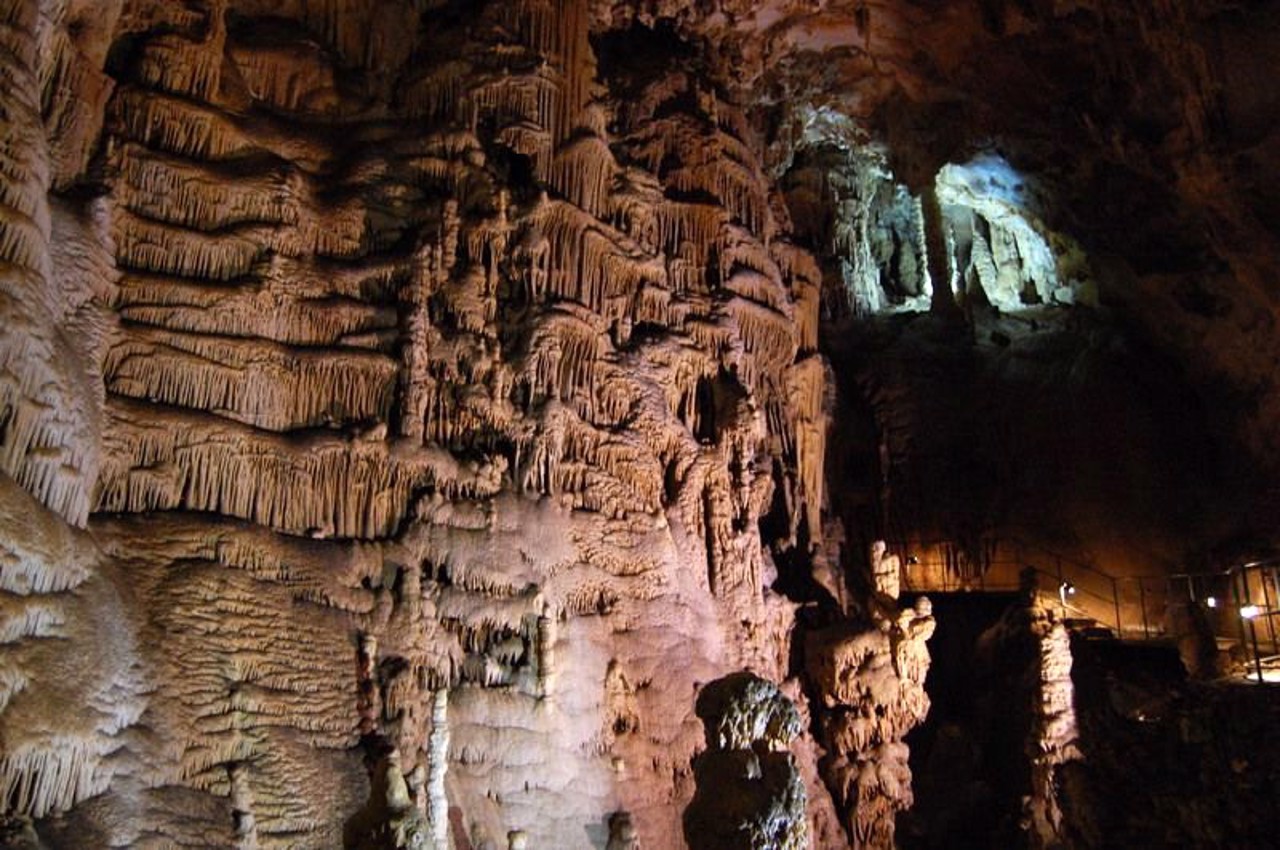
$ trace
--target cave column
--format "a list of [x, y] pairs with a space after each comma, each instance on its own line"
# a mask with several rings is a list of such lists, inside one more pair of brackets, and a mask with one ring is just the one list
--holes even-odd
[[929, 180], [921, 193], [922, 227], [927, 267], [932, 283], [932, 293], [931, 310], [934, 314], [946, 316], [959, 316], [959, 309], [951, 284], [951, 276], [944, 217], [934, 181]]

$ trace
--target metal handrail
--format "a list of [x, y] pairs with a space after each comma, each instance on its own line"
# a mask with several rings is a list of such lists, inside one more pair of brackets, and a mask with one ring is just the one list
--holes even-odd
[[[1239, 615], [1237, 621], [1242, 645], [1251, 647], [1256, 676], [1259, 683], [1265, 681], [1263, 664], [1270, 661], [1280, 653], [1280, 645], [1277, 640], [1276, 618], [1280, 616], [1280, 599], [1273, 597], [1272, 591], [1280, 598], [1280, 576], [1276, 575], [1280, 558], [1268, 558], [1237, 565], [1228, 570], [1233, 602]], [[1269, 641], [1270, 655], [1264, 657], [1260, 647], [1257, 625], [1259, 619], [1266, 625]], [[1261, 593], [1261, 606], [1257, 605], [1258, 597], [1253, 591], [1250, 580], [1251, 574], [1258, 574], [1257, 586]], [[1251, 613], [1246, 614], [1247, 609], [1252, 609]]]
[[[1080, 613], [1120, 635], [1124, 633], [1123, 606], [1120, 584], [1136, 582], [1140, 599], [1141, 635], [1147, 639], [1163, 637], [1163, 629], [1153, 624], [1147, 610], [1148, 584], [1158, 581], [1161, 593], [1150, 592], [1154, 596], [1168, 596], [1165, 577], [1155, 575], [1116, 577], [1092, 565], [1016, 536], [1003, 538], [985, 537], [981, 543], [982, 556], [975, 575], [950, 581], [950, 558], [935, 566], [943, 566], [943, 581], [941, 585], [921, 586], [907, 578], [907, 584], [915, 584], [914, 590], [947, 592], [951, 590], [1006, 591], [1019, 589], [1020, 582], [1015, 578], [994, 584], [987, 576], [998, 568], [1030, 569], [1054, 581], [1058, 588], [1072, 588], [1073, 596], [1090, 598], [1089, 610], [1074, 608]], [[904, 563], [909, 566], [914, 559], [909, 554], [912, 548], [954, 548], [955, 540], [940, 539], [936, 540], [887, 541], [888, 549], [903, 557]], [[1002, 552], [1008, 552], [1012, 548], [1014, 557], [996, 557]], [[1052, 564], [1042, 563], [1045, 557], [1052, 559]], [[1136, 624], [1130, 631], [1137, 632]]]
[[[944, 580], [942, 586], [918, 587], [923, 590], [977, 589], [981, 591], [1016, 590], [1022, 585], [1017, 574], [1004, 582], [993, 583], [988, 575], [999, 568], [1013, 568], [1019, 575], [1026, 567], [1053, 581], [1057, 587], [1073, 587], [1074, 592], [1094, 600], [1093, 608], [1105, 606], [1115, 615], [1114, 623], [1103, 622], [1108, 618], [1099, 613], [1080, 612], [1119, 631], [1121, 626], [1119, 594], [1113, 577], [1091, 566], [1017, 538], [986, 538], [981, 545], [982, 557], [973, 576], [958, 578], [954, 584], [946, 580], [951, 575], [949, 558], [942, 563]], [[911, 548], [954, 547], [954, 540], [916, 540], [911, 542], [897, 541], [887, 544], [891, 550], [905, 556]], [[1027, 550], [1036, 550], [1053, 558], [1052, 567], [1035, 562], [1041, 558], [1027, 557]], [[1008, 552], [1011, 547], [1015, 550], [1013, 557], [997, 557], [1002, 552]], [[1100, 581], [1103, 585], [1103, 593], [1094, 588]], [[913, 558], [903, 558], [909, 563]]]
[[[1167, 637], [1164, 621], [1169, 608], [1182, 602], [1211, 608], [1218, 593], [1224, 593], [1223, 602], [1229, 598], [1237, 617], [1211, 617], [1210, 629], [1215, 639], [1237, 640], [1251, 658], [1258, 681], [1264, 681], [1263, 663], [1275, 662], [1280, 669], [1280, 556], [1253, 560], [1218, 571], [1180, 572], [1157, 575], [1113, 576], [1102, 569], [1016, 537], [982, 539], [974, 575], [955, 573], [952, 552], [958, 548], [953, 540], [897, 540], [888, 544], [890, 550], [904, 557], [904, 585], [918, 591], [1014, 591], [1022, 586], [1016, 575], [993, 581], [989, 574], [1029, 569], [1056, 582], [1059, 589], [1073, 588], [1073, 596], [1058, 595], [1064, 617], [1070, 610], [1114, 631], [1115, 635], [1149, 640]], [[921, 583], [921, 575], [912, 576], [905, 568], [915, 561], [909, 551], [916, 548], [943, 550], [943, 557], [931, 565], [942, 568], [941, 575], [931, 575], [932, 582]], [[1135, 605], [1142, 622], [1126, 624], [1122, 616]], [[1078, 600], [1076, 605], [1067, 604], [1071, 597]]]

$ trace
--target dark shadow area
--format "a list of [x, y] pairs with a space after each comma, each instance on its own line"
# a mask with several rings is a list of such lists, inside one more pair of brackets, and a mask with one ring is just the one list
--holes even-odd
[[925, 686], [932, 704], [926, 722], [907, 735], [913, 779], [914, 807], [898, 816], [898, 842], [902, 850], [980, 850], [1018, 846], [1018, 814], [1027, 783], [1023, 742], [1029, 721], [1027, 704], [1018, 700], [1025, 688], [1024, 674], [1031, 659], [1020, 652], [999, 657], [996, 667], [980, 656], [979, 643], [1017, 602], [1016, 593], [965, 594], [930, 594], [938, 629], [928, 645], [932, 661]]

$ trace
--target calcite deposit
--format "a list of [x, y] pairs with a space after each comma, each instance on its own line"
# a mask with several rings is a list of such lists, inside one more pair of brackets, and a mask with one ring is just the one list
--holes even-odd
[[[912, 795], [907, 734], [927, 716], [931, 604], [903, 589], [908, 544], [939, 536], [966, 555], [1009, 519], [970, 492], [1014, 494], [1027, 505], [1051, 504], [1057, 481], [1023, 488], [1016, 468], [1040, 434], [1009, 413], [1026, 371], [1055, 356], [1034, 334], [1106, 326], [1086, 363], [1054, 367], [1084, 385], [1133, 337], [1194, 363], [1162, 400], [1222, 385], [1220, 438], [1240, 441], [1267, 470], [1278, 402], [1270, 279], [1277, 241], [1263, 218], [1274, 143], [1269, 99], [1220, 95], [1221, 82], [1248, 76], [1249, 14], [1226, 2], [927, 3], [922, 0], [492, 0], [0, 0], [0, 842], [42, 847], [437, 848], [889, 847]], [[1066, 634], [1045, 627], [1046, 736], [1068, 738]], [[1161, 404], [1133, 404], [1141, 457], [1165, 461]], [[1046, 534], [1088, 550], [1103, 538], [1068, 504]], [[895, 334], [936, 344], [883, 365], [857, 347]], [[1048, 793], [1031, 817], [1046, 846], [1063, 817]], [[1072, 404], [1052, 434], [1105, 433]], [[1010, 350], [979, 384], [978, 344]], [[939, 463], [1006, 442], [990, 465]], [[1066, 749], [1035, 762], [1048, 788]], [[717, 799], [721, 780], [742, 784], [742, 797]], [[1185, 505], [1229, 505], [1196, 489]]]
[[750, 848], [790, 850], [810, 846], [806, 817], [805, 787], [787, 748], [801, 731], [801, 716], [788, 699], [772, 684], [749, 673], [739, 673], [706, 685], [698, 699], [698, 712], [706, 728], [707, 750], [694, 758], [694, 778], [698, 788], [685, 814], [685, 836], [690, 848]]
[[899, 606], [899, 558], [886, 554], [884, 542], [875, 543], [870, 554], [872, 591], [864, 611], [809, 634], [805, 648], [806, 662], [821, 700], [820, 739], [829, 754], [820, 766], [828, 786], [833, 790], [853, 847], [893, 847], [896, 813], [912, 804], [911, 773], [904, 736], [923, 720], [929, 710], [929, 697], [923, 687], [930, 663], [926, 643], [935, 629], [929, 600], [923, 596], [912, 606]]
[[[788, 216], [760, 165], [761, 142], [739, 107], [676, 62], [649, 68], [629, 99], [612, 95], [597, 70], [584, 3], [514, 1], [462, 13], [428, 3], [11, 4], [5, 6], [4, 301], [5, 634], [0, 789], [9, 815], [36, 819], [52, 844], [259, 847], [589, 846], [599, 840], [678, 845], [692, 759], [702, 742], [694, 701], [703, 683], [743, 667], [784, 680], [792, 604], [770, 590], [775, 572], [758, 524], [772, 510], [790, 541], [817, 534], [823, 491], [825, 369], [816, 351], [819, 273], [813, 259], [788, 240]], [[804, 794], [785, 825], [805, 834]]]

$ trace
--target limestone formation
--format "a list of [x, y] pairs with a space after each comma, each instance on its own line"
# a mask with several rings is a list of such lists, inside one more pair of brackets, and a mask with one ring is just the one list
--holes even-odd
[[805, 788], [787, 748], [801, 730], [799, 713], [774, 684], [748, 673], [738, 673], [708, 684], [699, 695], [697, 709], [705, 727], [707, 750], [696, 757], [693, 766], [697, 790], [685, 815], [684, 832], [689, 846], [695, 850], [746, 848], [793, 850], [808, 846]]
[[[979, 540], [993, 512], [950, 510], [958, 484], [984, 480], [965, 435], [918, 464], [935, 423], [978, 423], [990, 442], [1005, 440], [1009, 417], [985, 415], [988, 400], [909, 391], [910, 376], [960, 388], [949, 368], [1003, 338], [1015, 371], [1041, 320], [1066, 336], [1129, 306], [1124, 330], [1185, 357], [1209, 339], [1215, 353], [1169, 393], [1178, 398], [1224, 377], [1228, 432], [1265, 457], [1277, 427], [1267, 205], [1271, 104], [1227, 97], [1255, 10], [1223, 2], [974, 3], [942, 11], [920, 0], [501, 0], [0, 0], [0, 839], [33, 846], [298, 848], [894, 846], [894, 816], [912, 801], [905, 734], [925, 716], [932, 609], [903, 590], [904, 540]], [[1071, 757], [1062, 633], [1046, 630], [1044, 736], [1062, 744], [1035, 764], [1042, 785]], [[849, 344], [922, 329], [933, 348], [879, 372]], [[1046, 805], [1026, 814], [1046, 836], [1065, 816]], [[1051, 424], [1055, 435], [1105, 432], [1080, 418]], [[1129, 125], [1103, 97], [1111, 85], [1137, 112]], [[1180, 421], [1183, 409], [1156, 408], [1146, 422]], [[1009, 469], [990, 488], [1019, 495]], [[744, 793], [717, 798], [721, 780]]]
[[[676, 65], [654, 67], [633, 103], [610, 96], [597, 73], [585, 3], [520, 0], [453, 17], [429, 2], [256, 4], [252, 2], [75, 4], [15, 0], [2, 10], [8, 135], [3, 160], [3, 440], [7, 565], [1, 786], [9, 813], [35, 818], [70, 813], [48, 830], [56, 843], [87, 829], [116, 847], [163, 840], [247, 846], [445, 847], [463, 840], [573, 847], [618, 810], [617, 842], [678, 843], [688, 761], [698, 743], [694, 684], [746, 665], [780, 678], [788, 604], [775, 594], [759, 521], [783, 492], [787, 528], [817, 527], [823, 498], [824, 370], [817, 349], [818, 270], [786, 237], [787, 219], [761, 166], [762, 143], [738, 106]], [[51, 701], [67, 707], [52, 724], [32, 721]]]
[[1003, 769], [1024, 792], [1017, 809], [1021, 830], [1029, 847], [1047, 848], [1064, 846], [1071, 830], [1063, 808], [1071, 808], [1071, 771], [1079, 768], [1082, 757], [1072, 676], [1073, 656], [1070, 636], [1060, 610], [1049, 607], [1047, 596], [1036, 588], [1035, 576], [1027, 573], [1019, 602], [1009, 609], [997, 623], [980, 636], [976, 675], [1004, 683], [1003, 699], [1014, 707], [992, 705], [991, 723], [998, 724], [1014, 746], [1007, 752], [1014, 760]]
[[869, 550], [874, 590], [864, 618], [842, 621], [809, 634], [804, 649], [811, 679], [821, 699], [821, 741], [829, 753], [820, 768], [844, 815], [846, 829], [855, 848], [893, 847], [896, 813], [912, 805], [911, 776], [904, 736], [923, 720], [931, 703], [923, 685], [930, 665], [926, 643], [935, 629], [930, 601], [923, 596], [911, 607], [898, 607], [899, 567], [897, 556], [886, 556], [884, 541], [876, 541]]
[[394, 751], [379, 762], [374, 771], [369, 803], [347, 823], [343, 839], [343, 846], [352, 850], [422, 850], [443, 845], [431, 843], [431, 830], [423, 815], [415, 806], [404, 777], [398, 752]]

